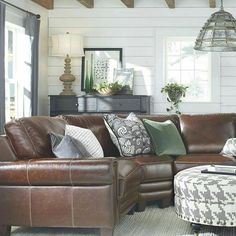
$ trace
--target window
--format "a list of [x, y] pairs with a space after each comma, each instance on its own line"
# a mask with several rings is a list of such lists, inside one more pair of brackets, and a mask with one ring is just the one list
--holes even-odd
[[5, 94], [5, 99], [6, 111], [5, 109], [6, 117], [6, 122], [20, 117], [26, 116], [30, 116], [30, 85], [31, 87], [30, 78], [30, 68], [31, 66], [29, 62], [31, 61], [30, 56], [30, 48], [27, 37], [25, 34], [25, 29], [22, 27], [8, 22], [6, 23], [5, 48], [5, 59], [6, 63], [5, 65], [6, 69]]
[[166, 39], [165, 56], [166, 60], [165, 67], [165, 83], [175, 82], [180, 83], [189, 87], [186, 96], [182, 101], [189, 102], [209, 102], [212, 100], [211, 87], [211, 53], [196, 51], [193, 49], [195, 41], [195, 38], [191, 37], [167, 37]]

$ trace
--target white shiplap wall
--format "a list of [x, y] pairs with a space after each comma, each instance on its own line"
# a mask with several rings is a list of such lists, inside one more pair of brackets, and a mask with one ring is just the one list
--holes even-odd
[[223, 53], [221, 57], [221, 112], [236, 112], [236, 53]]
[[[209, 9], [208, 0], [180, 0], [176, 2], [176, 9], [172, 10], [167, 8], [164, 0], [135, 0], [135, 9], [128, 9], [122, 4], [120, 0], [95, 0], [95, 9], [86, 9], [75, 0], [55, 0], [55, 9], [49, 12], [49, 36], [54, 34], [67, 32], [83, 34], [85, 47], [119, 47], [123, 48], [123, 63], [126, 67], [135, 68], [134, 94], [145, 94], [153, 96], [152, 107], [152, 113], [165, 113], [166, 103], [161, 99], [159, 83], [157, 82], [164, 78], [158, 76], [158, 60], [161, 60], [158, 53], [157, 36], [159, 31], [166, 29], [173, 31], [180, 29], [200, 29], [206, 20], [216, 9]], [[220, 57], [220, 84], [219, 82], [220, 98], [217, 102], [201, 104], [185, 103], [182, 107], [182, 112], [195, 113], [218, 112], [232, 112], [236, 111], [236, 53], [223, 53]], [[49, 56], [48, 63], [48, 77], [49, 94], [59, 94], [62, 88], [61, 83], [57, 77], [63, 73], [63, 59]], [[74, 88], [77, 93], [80, 94], [80, 87], [81, 59], [73, 59], [72, 71], [77, 77]], [[230, 0], [226, 2], [226, 10], [231, 11], [236, 17], [236, 0]]]

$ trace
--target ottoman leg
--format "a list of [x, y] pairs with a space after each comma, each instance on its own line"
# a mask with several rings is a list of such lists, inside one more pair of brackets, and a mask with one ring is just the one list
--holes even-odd
[[198, 236], [201, 230], [201, 225], [199, 224], [192, 223], [191, 225], [195, 236]]

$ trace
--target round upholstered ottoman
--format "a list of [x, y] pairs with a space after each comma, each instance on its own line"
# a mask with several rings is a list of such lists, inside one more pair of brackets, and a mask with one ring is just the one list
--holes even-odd
[[209, 166], [200, 166], [187, 169], [180, 172], [175, 176], [174, 180], [175, 202], [175, 207], [177, 215], [182, 219], [196, 224], [202, 224], [215, 226], [234, 227], [236, 226], [236, 175], [209, 174], [201, 173], [201, 170], [205, 169]]

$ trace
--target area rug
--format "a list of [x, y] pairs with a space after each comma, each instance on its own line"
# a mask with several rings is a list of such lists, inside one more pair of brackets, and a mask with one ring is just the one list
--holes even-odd
[[[191, 228], [190, 223], [189, 223], [177, 218], [173, 207], [162, 209], [158, 208], [155, 204], [146, 208], [145, 212], [137, 213], [123, 217], [119, 224], [116, 226], [114, 236], [192, 236], [194, 235]], [[11, 236], [76, 236], [98, 236], [99, 234], [98, 230], [80, 229], [51, 228], [13, 228]], [[210, 227], [203, 226], [200, 236], [236, 236], [236, 228]]]

